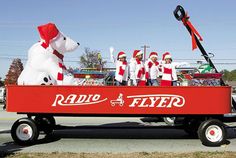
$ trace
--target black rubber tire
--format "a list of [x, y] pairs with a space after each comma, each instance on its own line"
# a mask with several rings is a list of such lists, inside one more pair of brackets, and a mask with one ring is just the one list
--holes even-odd
[[[33, 119], [27, 118], [20, 118], [22, 119], [18, 119], [12, 126], [11, 131], [12, 140], [13, 138], [14, 142], [20, 145], [31, 145], [35, 143], [39, 136], [39, 132], [36, 124]], [[17, 128], [21, 125], [23, 124], [27, 124], [26, 125], [30, 126], [30, 127], [32, 130], [32, 135], [29, 139], [25, 140], [20, 139], [18, 136], [17, 131], [18, 133]]]
[[39, 130], [39, 131], [43, 131], [46, 135], [48, 135], [52, 133], [56, 124], [55, 120], [53, 116], [35, 116], [35, 118], [34, 119], [36, 123]]
[[[207, 120], [201, 123], [201, 125], [199, 127], [198, 132], [198, 136], [201, 141], [203, 145], [207, 146], [216, 147], [214, 146], [219, 146], [226, 143], [227, 133], [225, 127], [225, 126], [220, 120], [214, 119], [210, 119], [208, 120]], [[212, 126], [218, 127], [219, 131], [220, 129], [222, 133], [222, 136], [218, 139], [220, 140], [214, 141], [212, 141], [208, 139], [206, 134], [208, 127], [209, 127]]]

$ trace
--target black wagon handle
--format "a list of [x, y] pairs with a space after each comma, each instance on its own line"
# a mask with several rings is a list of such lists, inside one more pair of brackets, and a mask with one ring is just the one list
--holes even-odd
[[178, 5], [174, 11], [173, 13], [174, 13], [175, 18], [179, 21], [181, 21], [185, 16], [185, 12], [184, 8], [180, 5]]
[[[185, 22], [187, 21], [183, 20], [190, 17], [186, 17], [186, 14], [184, 8], [180, 5], [178, 5], [174, 11], [173, 13], [174, 13], [175, 18], [179, 21], [183, 21], [183, 23], [184, 23], [186, 28], [190, 34], [191, 35], [192, 35], [192, 31], [190, 27], [188, 27], [190, 26], [185, 24]], [[215, 66], [210, 58], [208, 54], [203, 47], [198, 39], [194, 33], [194, 37], [196, 41], [196, 43], [198, 47], [205, 59], [210, 65], [212, 67], [216, 70], [217, 74], [218, 72]], [[232, 104], [234, 108], [235, 111], [236, 109], [236, 102], [233, 97], [231, 97], [232, 101]], [[221, 81], [221, 86], [225, 86], [226, 85], [222, 78], [221, 77], [220, 83]]]

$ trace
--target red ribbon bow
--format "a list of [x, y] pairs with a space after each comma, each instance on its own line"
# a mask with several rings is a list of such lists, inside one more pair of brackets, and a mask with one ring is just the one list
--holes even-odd
[[199, 39], [200, 41], [204, 41], [203, 40], [201, 36], [189, 20], [190, 17], [186, 14], [188, 13], [186, 13], [184, 18], [182, 20], [183, 23], [186, 27], [186, 25], [189, 26], [190, 30], [191, 29], [192, 45], [192, 50], [196, 49], [197, 47], [197, 45], [196, 40], [194, 35], [195, 35], [200, 38]]

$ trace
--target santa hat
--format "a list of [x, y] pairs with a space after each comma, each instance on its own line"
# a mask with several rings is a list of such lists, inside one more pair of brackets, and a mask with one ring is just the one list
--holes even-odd
[[168, 52], [167, 52], [163, 54], [163, 56], [162, 60], [169, 59], [171, 59], [171, 54]]
[[43, 44], [46, 49], [49, 45], [50, 41], [56, 37], [57, 37], [57, 36], [59, 32], [55, 24], [51, 23], [49, 23], [44, 25], [38, 26], [38, 29], [41, 39], [45, 41], [44, 42]]
[[134, 58], [139, 55], [142, 55], [144, 53], [140, 50], [134, 50], [133, 54], [133, 58]]
[[149, 58], [155, 57], [158, 58], [158, 53], [156, 52], [151, 52], [149, 56]]
[[118, 59], [125, 57], [126, 57], [126, 54], [125, 53], [121, 51], [121, 52], [118, 53], [117, 58]]

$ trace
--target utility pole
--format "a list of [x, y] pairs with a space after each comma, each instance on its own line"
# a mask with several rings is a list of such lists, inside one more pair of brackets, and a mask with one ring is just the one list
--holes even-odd
[[146, 61], [146, 52], [147, 48], [150, 48], [150, 46], [146, 45], [140, 47], [144, 49], [144, 61]]

